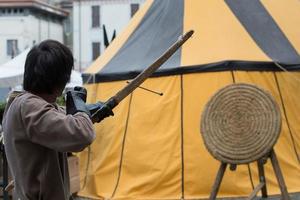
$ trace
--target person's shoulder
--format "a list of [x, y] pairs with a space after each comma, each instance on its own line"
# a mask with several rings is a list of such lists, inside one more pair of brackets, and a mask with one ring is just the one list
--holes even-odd
[[16, 97], [17, 98], [13, 101], [19, 102], [21, 105], [32, 104], [43, 104], [48, 103], [40, 97], [31, 93], [27, 92], [23, 92], [23, 93]]
[[15, 103], [19, 104], [20, 107], [22, 111], [31, 112], [38, 110], [45, 109], [53, 109], [54, 107], [53, 105], [49, 103], [41, 97], [38, 96], [29, 92], [26, 92], [19, 96], [18, 97], [17, 102]]
[[[5, 110], [4, 115], [5, 117], [8, 113], [10, 115], [14, 115], [22, 110], [23, 107], [33, 107], [31, 106], [26, 105], [31, 103], [29, 102], [33, 102], [32, 100], [34, 99], [38, 99], [35, 96], [27, 92], [23, 91], [19, 92], [20, 91], [14, 91], [9, 94]], [[33, 104], [37, 105], [36, 100]], [[29, 99], [33, 99], [31, 100]]]
[[12, 91], [8, 96], [6, 107], [6, 109], [14, 107], [18, 107], [23, 104], [22, 103], [22, 102], [24, 98], [24, 96], [26, 92], [24, 91]]

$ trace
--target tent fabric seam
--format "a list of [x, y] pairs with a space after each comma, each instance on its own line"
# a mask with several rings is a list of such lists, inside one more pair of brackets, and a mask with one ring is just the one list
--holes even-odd
[[181, 189], [182, 195], [181, 193], [183, 200], [184, 198], [184, 170], [185, 172], [184, 165], [184, 131], [183, 114], [183, 102], [184, 98], [183, 83], [183, 77], [181, 74], [180, 79], [180, 89], [181, 93], [180, 97], [181, 101], [180, 106], [181, 115], [180, 113], [181, 129], [181, 161], [181, 179]]
[[130, 94], [130, 95], [128, 111], [127, 115], [126, 120], [125, 128], [123, 137], [121, 153], [119, 165], [118, 175], [116, 184], [112, 194], [111, 197], [112, 198], [114, 197], [118, 188], [121, 177], [122, 172], [123, 158], [124, 154], [125, 144], [128, 128], [129, 121], [130, 117], [131, 106], [133, 95], [133, 93]]
[[276, 84], [277, 89], [279, 93], [280, 97], [281, 105], [282, 103], [283, 114], [285, 117], [287, 126], [289, 131], [288, 131], [290, 135], [294, 151], [294, 152], [296, 156], [296, 158], [299, 164], [300, 164], [300, 160], [299, 156], [295, 143], [294, 137], [290, 127], [290, 124], [287, 114], [285, 107], [285, 106], [282, 95], [279, 85], [278, 79], [275, 72], [273, 72]]
[[[248, 61], [238, 61], [232, 60], [234, 61], [224, 61], [213, 63], [201, 65], [188, 66], [178, 67], [170, 69], [162, 69], [157, 71], [153, 73], [151, 77], [157, 77], [173, 75], [186, 74], [192, 73], [215, 72], [234, 70], [237, 71], [283, 71], [273, 62]], [[92, 74], [83, 74], [83, 79], [86, 84], [92, 83], [96, 83], [114, 81], [124, 80], [131, 79], [137, 76], [141, 71], [130, 71], [128, 72], [122, 73]], [[300, 71], [300, 63], [295, 65], [290, 65], [279, 63], [288, 71]], [[91, 81], [90, 76], [95, 76], [95, 80]]]

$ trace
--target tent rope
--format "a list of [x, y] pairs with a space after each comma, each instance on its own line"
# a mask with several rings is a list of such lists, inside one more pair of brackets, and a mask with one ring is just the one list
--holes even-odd
[[255, 188], [253, 179], [251, 170], [249, 162], [247, 165], [248, 171], [249, 176], [252, 188], [253, 191], [254, 189]]
[[273, 62], [277, 67], [283, 71], [289, 73], [287, 74], [291, 75], [291, 78], [292, 76], [295, 80], [300, 82], [300, 78], [299, 78], [293, 74], [293, 73], [289, 71], [278, 63], [279, 62], [274, 61]]
[[81, 190], [83, 190], [85, 188], [87, 181], [88, 173], [90, 164], [90, 160], [91, 148], [89, 144], [88, 148], [87, 157], [87, 162], [86, 166], [85, 175], [83, 183]]
[[87, 83], [89, 83], [91, 79], [93, 80], [92, 83], [95, 83], [95, 78], [96, 74], [90, 74], [87, 79], [86, 82]]
[[184, 111], [183, 108], [184, 93], [183, 76], [181, 73], [180, 78], [180, 83], [181, 97], [180, 95], [181, 101], [180, 105], [181, 113], [180, 119], [181, 121], [181, 192], [182, 194], [181, 199], [184, 199], [185, 194], [184, 193], [184, 179], [185, 181], [184, 172], [185, 171], [184, 164], [184, 131], [183, 114]]
[[279, 85], [278, 79], [275, 72], [273, 72], [275, 79], [277, 88], [279, 92], [281, 102], [283, 110], [283, 113], [285, 117], [287, 125], [291, 139], [293, 147], [298, 163], [300, 164], [300, 158], [296, 147], [296, 143], [292, 132], [290, 124], [288, 119], [286, 110], [282, 95]]
[[115, 187], [111, 196], [111, 199], [115, 196], [117, 189], [119, 185], [122, 169], [123, 162], [123, 158], [124, 154], [125, 144], [127, 133], [129, 122], [131, 107], [132, 103], [133, 93], [130, 94], [130, 95], [128, 111], [127, 115], [126, 120], [125, 128], [123, 138], [121, 152], [120, 160], [119, 164], [119, 168], [117, 180]]
[[[86, 166], [85, 175], [83, 183], [81, 190], [83, 190], [85, 188], [87, 181], [89, 171], [90, 167], [91, 157], [91, 145], [89, 145], [88, 148], [87, 157], [87, 161]], [[95, 80], [95, 75], [90, 75], [88, 80], [93, 77]], [[96, 98], [96, 94], [95, 93], [91, 96], [94, 97]]]
[[236, 83], [235, 79], [234, 72], [235, 71], [231, 70], [231, 74], [233, 81], [233, 83]]

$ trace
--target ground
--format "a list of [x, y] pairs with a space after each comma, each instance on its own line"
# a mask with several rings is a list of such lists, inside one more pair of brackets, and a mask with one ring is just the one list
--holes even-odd
[[[281, 199], [280, 196], [271, 196], [273, 197], [265, 198], [264, 199], [259, 197], [255, 198], [255, 200], [279, 200]], [[293, 193], [295, 194], [290, 194], [290, 196], [291, 200], [300, 200], [300, 193], [295, 193], [297, 194]], [[220, 198], [217, 200], [231, 200], [229, 199], [236, 200], [245, 200], [248, 198]], [[73, 200], [92, 200], [90, 199], [77, 197]], [[169, 199], [172, 200], [181, 200], [179, 199]], [[189, 199], [184, 199], [187, 200], [191, 200]], [[201, 200], [205, 200], [203, 199], [198, 199]]]

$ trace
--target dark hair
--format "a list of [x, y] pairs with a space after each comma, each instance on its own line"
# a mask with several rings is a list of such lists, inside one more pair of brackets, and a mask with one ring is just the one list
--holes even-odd
[[24, 90], [39, 94], [48, 93], [50, 94], [54, 92], [55, 89], [63, 89], [67, 83], [70, 79], [71, 72], [73, 67], [73, 57], [71, 51], [65, 46], [57, 41], [51, 40], [45, 40], [38, 45], [34, 46], [29, 52], [26, 59], [24, 76], [23, 85]]

